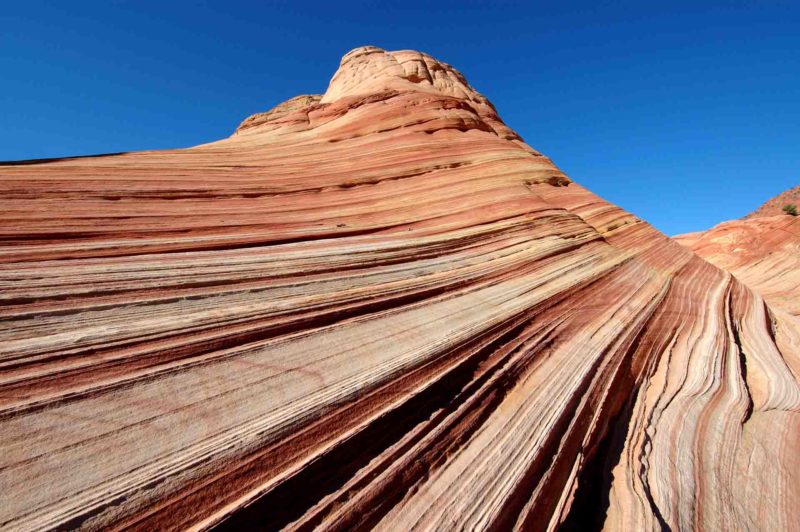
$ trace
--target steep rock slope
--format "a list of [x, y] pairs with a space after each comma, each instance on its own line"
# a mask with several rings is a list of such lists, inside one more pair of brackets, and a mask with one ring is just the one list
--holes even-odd
[[675, 240], [715, 265], [732, 273], [746, 284], [756, 290], [771, 303], [795, 316], [800, 316], [800, 217], [781, 214], [781, 207], [789, 203], [794, 194], [800, 191], [800, 187], [795, 187], [768, 201], [758, 209], [743, 219], [724, 222], [706, 231], [675, 236]]
[[194, 148], [1, 166], [0, 373], [0, 527], [10, 530], [133, 528], [310, 529], [541, 529], [601, 527], [630, 530], [788, 528], [796, 523], [800, 465], [800, 330], [795, 320], [775, 313], [753, 291], [638, 220], [567, 179], [548, 159], [526, 145], [455, 69], [424, 54], [365, 47], [346, 54], [325, 95], [300, 97], [245, 121], [233, 137]]

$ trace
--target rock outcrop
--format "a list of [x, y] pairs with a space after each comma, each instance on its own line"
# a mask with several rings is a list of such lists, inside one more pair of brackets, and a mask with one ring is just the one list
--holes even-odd
[[786, 214], [782, 209], [788, 205], [794, 205], [800, 208], [800, 184], [787, 190], [765, 202], [758, 209], [743, 218], [748, 219], [766, 217]]
[[366, 47], [346, 54], [325, 95], [298, 98], [245, 122], [231, 138], [193, 148], [0, 166], [0, 286], [0, 527], [11, 531], [68, 528], [203, 529], [519, 529], [704, 530], [788, 529], [796, 525], [800, 496], [800, 328], [796, 320], [767, 306], [757, 293], [637, 219], [578, 185], [502, 123], [494, 109], [456, 70], [424, 54]]
[[769, 302], [795, 316], [800, 316], [800, 217], [781, 213], [781, 206], [788, 204], [795, 194], [800, 192], [800, 187], [795, 187], [772, 199], [743, 219], [724, 222], [706, 231], [675, 236], [675, 240], [715, 265], [734, 274], [740, 280], [757, 291]]

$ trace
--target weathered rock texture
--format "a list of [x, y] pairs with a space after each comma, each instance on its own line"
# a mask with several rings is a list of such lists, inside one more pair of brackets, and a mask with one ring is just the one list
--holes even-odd
[[724, 222], [704, 232], [691, 233], [674, 237], [680, 243], [715, 265], [734, 274], [737, 278], [756, 290], [770, 303], [796, 316], [800, 316], [800, 217], [788, 215], [781, 212], [781, 206], [791, 202], [792, 194], [800, 193], [800, 187], [795, 187], [772, 199], [743, 219]]
[[501, 122], [491, 104], [451, 67], [417, 51], [389, 53], [369, 46], [346, 54], [325, 95], [304, 97], [247, 120], [232, 138], [184, 150], [158, 151], [0, 167], [2, 207], [0, 372], [0, 526], [9, 530], [85, 527], [272, 529], [551, 529], [556, 527], [626, 529], [782, 530], [796, 525], [800, 499], [800, 328], [794, 319], [772, 311], [755, 292], [632, 216], [575, 184]]

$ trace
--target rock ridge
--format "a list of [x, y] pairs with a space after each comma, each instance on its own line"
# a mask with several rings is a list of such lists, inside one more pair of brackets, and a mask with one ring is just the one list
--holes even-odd
[[784, 205], [797, 203], [800, 198], [800, 186], [790, 189], [769, 200], [756, 210], [742, 219], [723, 222], [708, 230], [676, 236], [675, 240], [713, 264], [731, 273], [757, 291], [776, 307], [795, 316], [800, 316], [800, 217], [785, 214], [781, 209]]
[[756, 210], [744, 217], [744, 219], [750, 219], [754, 218], [781, 215], [785, 214], [782, 209], [786, 205], [800, 205], [800, 184], [787, 190], [767, 201]]

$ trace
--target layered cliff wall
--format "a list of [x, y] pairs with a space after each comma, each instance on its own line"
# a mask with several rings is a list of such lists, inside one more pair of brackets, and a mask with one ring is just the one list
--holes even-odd
[[452, 67], [419, 52], [388, 52], [367, 46], [346, 54], [325, 95], [300, 97], [249, 119], [230, 138], [194, 148], [0, 166], [0, 299], [0, 528], [11, 530], [68, 528], [205, 529], [504, 529], [788, 529], [795, 524], [800, 492], [800, 325], [768, 306], [756, 293], [636, 218], [580, 187], [503, 124], [492, 105]]

